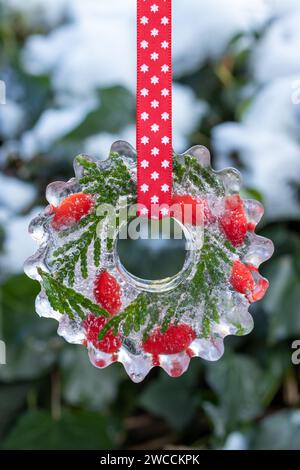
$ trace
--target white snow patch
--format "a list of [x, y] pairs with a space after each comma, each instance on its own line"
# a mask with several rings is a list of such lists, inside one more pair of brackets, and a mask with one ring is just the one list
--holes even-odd
[[298, 10], [293, 11], [285, 16], [279, 18], [268, 28], [260, 41], [253, 51], [250, 63], [250, 67], [256, 80], [261, 83], [266, 83], [280, 77], [298, 74], [298, 79], [300, 72], [300, 61], [298, 60], [300, 48], [300, 6], [298, 1]]
[[23, 266], [25, 259], [32, 255], [36, 249], [36, 244], [28, 234], [28, 227], [30, 222], [42, 209], [37, 207], [25, 216], [16, 216], [8, 219], [4, 227], [5, 231], [5, 237], [3, 253], [0, 257], [0, 262], [1, 270], [7, 274], [15, 274], [23, 271]]
[[80, 124], [91, 110], [94, 109], [97, 103], [93, 98], [78, 105], [65, 108], [45, 110], [34, 127], [34, 128], [28, 131], [23, 134], [20, 143], [20, 151], [23, 156], [28, 159], [35, 155], [39, 151], [47, 151], [51, 146], [53, 144], [70, 132]]
[[36, 196], [36, 190], [33, 185], [23, 182], [17, 178], [13, 177], [6, 176], [0, 173], [0, 185], [1, 189], [0, 196], [0, 207], [8, 208], [11, 212], [20, 212], [30, 206], [33, 202]]
[[15, 101], [7, 100], [6, 101], [5, 105], [1, 105], [0, 122], [0, 134], [5, 138], [11, 138], [15, 137], [22, 128], [23, 122], [24, 124], [25, 115], [24, 111], [21, 106], [14, 102]]
[[229, 451], [238, 450], [247, 450], [248, 448], [248, 441], [244, 434], [243, 434], [239, 432], [231, 432], [233, 433], [229, 434], [224, 445], [223, 450], [231, 450]]

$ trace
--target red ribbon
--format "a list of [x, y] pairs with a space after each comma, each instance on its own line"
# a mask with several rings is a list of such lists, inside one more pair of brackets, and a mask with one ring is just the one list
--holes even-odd
[[168, 209], [171, 203], [172, 183], [172, 0], [137, 0], [137, 132], [138, 202], [141, 206], [139, 213], [151, 217], [165, 216], [169, 214]]

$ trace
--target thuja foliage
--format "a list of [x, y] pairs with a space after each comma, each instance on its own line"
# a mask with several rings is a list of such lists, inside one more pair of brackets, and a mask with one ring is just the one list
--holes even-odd
[[52, 275], [43, 271], [42, 269], [37, 269], [41, 277], [45, 291], [52, 308], [62, 314], [67, 314], [71, 319], [75, 319], [77, 315], [82, 319], [86, 318], [86, 314], [92, 311], [97, 316], [102, 316], [109, 317], [109, 313], [104, 309], [73, 289], [66, 286], [60, 282]]
[[216, 172], [214, 172], [211, 168], [207, 168], [199, 163], [197, 159], [189, 155], [184, 156], [184, 163], [182, 160], [175, 156], [173, 160], [173, 167], [174, 181], [180, 184], [184, 183], [186, 180], [192, 182], [199, 190], [205, 194], [207, 191], [213, 189], [215, 194], [218, 196], [224, 196], [225, 194], [224, 187], [222, 182], [219, 178]]
[[[202, 323], [202, 336], [208, 337], [210, 333], [211, 323], [219, 321], [218, 304], [217, 295], [227, 281], [232, 263], [230, 256], [235, 249], [228, 245], [221, 245], [219, 240], [210, 235], [205, 237], [200, 257], [195, 274], [192, 281], [184, 282], [181, 289], [177, 289], [173, 291], [161, 294], [151, 293], [142, 293], [125, 309], [120, 313], [109, 320], [99, 334], [99, 339], [103, 339], [106, 333], [112, 328], [116, 333], [122, 324], [124, 334], [128, 335], [132, 330], [139, 331], [143, 328], [145, 340], [155, 325], [160, 325], [163, 332], [167, 330], [171, 322], [177, 324], [187, 310], [191, 302], [195, 304], [202, 304], [204, 313]], [[166, 311], [162, 319], [160, 316], [160, 311]]]
[[[75, 279], [75, 268], [79, 262], [83, 279], [88, 279], [88, 251], [90, 246], [93, 245], [93, 255], [95, 267], [98, 267], [100, 263], [101, 249], [101, 242], [97, 232], [98, 227], [105, 217], [97, 214], [97, 208], [102, 204], [110, 204], [115, 207], [120, 197], [134, 195], [136, 194], [136, 188], [126, 165], [117, 153], [112, 153], [107, 165], [100, 168], [96, 163], [83, 154], [76, 157], [75, 162], [82, 170], [82, 175], [79, 181], [83, 192], [91, 195], [95, 198], [95, 202], [93, 211], [71, 227], [60, 232], [60, 237], [65, 238], [72, 233], [72, 240], [67, 242], [53, 252], [50, 264], [53, 268], [57, 278], [61, 281], [65, 281], [72, 286]], [[111, 239], [107, 239], [107, 244], [111, 249]], [[131, 197], [131, 202], [134, 202], [134, 197]]]
[[[81, 168], [80, 184], [83, 192], [93, 195], [95, 199], [94, 210], [73, 226], [60, 232], [60, 237], [65, 238], [72, 234], [72, 240], [65, 243], [53, 252], [51, 261], [52, 273], [50, 274], [40, 271], [44, 288], [52, 308], [63, 314], [67, 314], [72, 319], [76, 317], [85, 318], [87, 312], [92, 312], [96, 315], [102, 315], [109, 318], [99, 335], [100, 341], [111, 328], [116, 335], [121, 327], [125, 337], [132, 331], [139, 332], [142, 328], [145, 339], [154, 327], [160, 324], [162, 331], [166, 331], [171, 322], [177, 324], [187, 311], [192, 300], [193, 304], [202, 306], [203, 316], [201, 334], [206, 338], [210, 333], [211, 323], [219, 321], [217, 293], [227, 281], [232, 262], [231, 258], [234, 248], [222, 236], [218, 237], [207, 227], [200, 256], [193, 279], [182, 283], [184, 288], [165, 293], [142, 293], [122, 311], [113, 317], [109, 317], [108, 312], [98, 306], [72, 288], [74, 283], [76, 265], [80, 264], [82, 278], [88, 278], [88, 250], [92, 245], [93, 260], [96, 267], [100, 266], [101, 241], [97, 233], [98, 224], [106, 217], [97, 215], [96, 207], [102, 203], [116, 205], [121, 196], [126, 196], [134, 203], [136, 199], [136, 186], [124, 161], [118, 154], [114, 153], [105, 165], [99, 166], [85, 155], [79, 155], [76, 159], [76, 165]], [[224, 196], [224, 189], [222, 183], [210, 168], [203, 167], [194, 157], [188, 155], [180, 160], [175, 156], [173, 162], [173, 174], [175, 182], [182, 183], [188, 178], [202, 193], [213, 190], [215, 195]]]

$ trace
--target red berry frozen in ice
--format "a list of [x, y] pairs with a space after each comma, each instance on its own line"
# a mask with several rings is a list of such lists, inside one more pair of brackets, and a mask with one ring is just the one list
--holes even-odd
[[153, 332], [144, 343], [143, 346], [144, 351], [153, 355], [156, 356], [160, 354], [175, 354], [184, 351], [189, 347], [192, 342], [196, 337], [194, 330], [187, 324], [173, 325], [171, 324], [165, 333], [161, 332], [160, 328], [156, 328]]
[[255, 285], [252, 291], [250, 296], [248, 297], [250, 302], [255, 302], [261, 300], [264, 296], [269, 286], [269, 281], [261, 276], [257, 268], [251, 265], [248, 266], [252, 273]]
[[254, 232], [257, 225], [261, 219], [263, 215], [264, 211], [264, 209], [261, 203], [255, 200], [250, 199], [246, 199], [245, 201], [244, 199], [244, 208], [247, 216], [248, 226], [248, 231], [250, 232]]
[[91, 342], [95, 348], [101, 351], [109, 354], [113, 354], [119, 350], [121, 346], [121, 342], [120, 335], [115, 336], [111, 330], [109, 330], [101, 341], [99, 341], [98, 336], [100, 332], [105, 325], [107, 323], [108, 319], [104, 317], [97, 317], [92, 314], [89, 314], [82, 324], [86, 332], [86, 342]]
[[255, 302], [260, 300], [264, 297], [267, 290], [269, 286], [269, 281], [266, 279], [261, 277], [261, 278], [257, 283], [249, 298], [249, 299], [251, 302]]
[[236, 260], [233, 265], [230, 281], [234, 289], [238, 292], [247, 295], [251, 293], [255, 286], [252, 274], [248, 267], [238, 260]]
[[233, 195], [225, 197], [225, 210], [223, 214], [220, 219], [220, 224], [227, 238], [231, 242], [233, 246], [237, 246], [242, 245], [244, 241], [247, 233], [248, 225], [247, 219], [244, 207], [243, 201], [239, 195]]
[[215, 219], [211, 212], [209, 208], [208, 203], [205, 199], [197, 198], [190, 195], [174, 195], [172, 198], [171, 205], [174, 209], [171, 209], [171, 216], [179, 220], [184, 224], [201, 225], [206, 225], [215, 221]]
[[92, 196], [88, 194], [82, 193], [75, 193], [67, 197], [62, 201], [58, 207], [51, 206], [54, 213], [51, 223], [52, 227], [56, 230], [67, 228], [78, 222], [81, 218], [89, 213], [94, 203]]
[[106, 271], [102, 271], [97, 277], [95, 281], [94, 290], [94, 296], [97, 302], [101, 307], [105, 309], [112, 315], [118, 313], [121, 307], [121, 290], [120, 286], [115, 278], [110, 274]]
[[184, 371], [182, 366], [179, 361], [174, 361], [170, 370], [170, 374], [172, 378], [180, 377], [183, 373]]
[[248, 231], [253, 232], [255, 231], [256, 225], [254, 222], [248, 222], [248, 223], [247, 227]]

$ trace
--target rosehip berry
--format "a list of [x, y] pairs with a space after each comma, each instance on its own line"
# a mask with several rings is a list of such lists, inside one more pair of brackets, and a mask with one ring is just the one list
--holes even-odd
[[174, 361], [171, 368], [170, 373], [171, 377], [176, 378], [181, 376], [183, 372], [183, 370], [182, 366], [179, 361]]
[[179, 207], [171, 210], [171, 216], [182, 222], [183, 224], [202, 225], [206, 225], [215, 221], [215, 219], [211, 212], [209, 208], [208, 203], [205, 199], [197, 198], [190, 195], [174, 195], [172, 199], [171, 204], [173, 206], [177, 205]]
[[106, 271], [102, 271], [97, 277], [95, 282], [94, 289], [94, 296], [97, 302], [101, 307], [105, 309], [112, 315], [116, 314], [120, 310], [121, 306], [121, 289], [118, 283], [114, 277]]
[[248, 231], [253, 232], [255, 231], [256, 225], [256, 224], [252, 222], [248, 222], [248, 223], [247, 227]]
[[236, 260], [233, 265], [231, 276], [230, 280], [231, 284], [236, 291], [247, 295], [251, 293], [255, 286], [252, 274], [249, 268], [242, 263], [238, 260]]
[[88, 194], [82, 193], [75, 193], [65, 198], [58, 207], [51, 206], [54, 213], [54, 217], [52, 219], [51, 224], [54, 229], [58, 230], [72, 226], [74, 223], [78, 222], [81, 218], [89, 213], [92, 207], [94, 202], [92, 196]]
[[257, 268], [251, 265], [249, 265], [249, 269], [250, 269], [253, 275], [255, 286], [251, 293], [249, 297], [249, 301], [251, 302], [255, 302], [261, 300], [264, 296], [269, 286], [269, 281], [261, 276], [259, 273]]
[[244, 207], [243, 201], [239, 195], [233, 195], [231, 196], [227, 196], [225, 200], [225, 209], [224, 213], [220, 219], [220, 224], [227, 238], [231, 242], [233, 246], [237, 246], [242, 245], [244, 241], [247, 233], [248, 225], [247, 219]]
[[92, 314], [89, 314], [86, 319], [83, 323], [86, 333], [86, 341], [92, 343], [95, 348], [103, 352], [110, 354], [117, 352], [121, 346], [121, 342], [120, 335], [115, 336], [111, 330], [109, 330], [101, 341], [98, 340], [98, 336], [100, 332], [105, 325], [107, 323], [108, 319], [104, 317], [97, 317]]
[[155, 329], [153, 332], [143, 344], [143, 348], [145, 352], [158, 356], [160, 354], [175, 354], [184, 351], [189, 347], [192, 342], [196, 337], [194, 330], [187, 324], [182, 324], [180, 325], [170, 325], [165, 333], [161, 333], [160, 328]]

